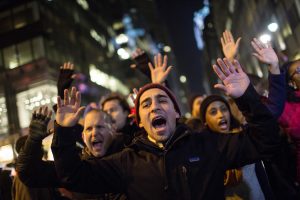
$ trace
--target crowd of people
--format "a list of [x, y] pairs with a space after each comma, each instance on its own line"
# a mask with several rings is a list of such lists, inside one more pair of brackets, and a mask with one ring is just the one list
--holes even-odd
[[[97, 103], [91, 103], [85, 106], [81, 105], [81, 94], [75, 87], [70, 87], [75, 74], [73, 63], [63, 63], [57, 83], [58, 91], [57, 105], [50, 108], [43, 106], [33, 112], [28, 134], [19, 138], [16, 146], [18, 157], [15, 164], [16, 172], [12, 182], [11, 197], [16, 200], [39, 199], [72, 199], [76, 200], [117, 199], [155, 200], [162, 199], [236, 199], [265, 200], [272, 199], [300, 199], [299, 187], [300, 179], [300, 125], [298, 121], [300, 113], [300, 60], [281, 63], [271, 44], [265, 44], [254, 38], [251, 42], [254, 57], [260, 62], [268, 66], [268, 87], [259, 78], [246, 73], [237, 59], [239, 45], [241, 38], [235, 40], [230, 31], [225, 30], [221, 38], [221, 44], [225, 59], [218, 58], [213, 67], [215, 73], [221, 81], [213, 87], [224, 92], [224, 96], [216, 94], [199, 94], [192, 97], [190, 103], [192, 116], [188, 119], [183, 117], [174, 93], [167, 83], [167, 78], [173, 68], [167, 64], [167, 56], [156, 55], [152, 63], [143, 50], [137, 49], [132, 56], [137, 62], [130, 67], [142, 71], [151, 81], [138, 90], [134, 88], [132, 97], [134, 108], [130, 107], [125, 97], [117, 93], [111, 93], [105, 96]], [[42, 140], [53, 133], [52, 149], [54, 161], [43, 160]], [[47, 130], [48, 123], [53, 123], [53, 129]], [[54, 114], [55, 121], [49, 121]]]

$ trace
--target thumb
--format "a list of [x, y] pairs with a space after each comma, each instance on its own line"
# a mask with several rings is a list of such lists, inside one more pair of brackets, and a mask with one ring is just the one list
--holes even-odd
[[79, 108], [75, 114], [75, 118], [77, 119], [81, 118], [80, 117], [83, 113], [85, 109], [85, 106], [83, 106]]
[[215, 83], [214, 88], [221, 90], [225, 93], [227, 94], [227, 88], [222, 84], [216, 84]]
[[238, 50], [240, 42], [242, 38], [240, 37], [239, 37], [236, 42], [236, 47]]

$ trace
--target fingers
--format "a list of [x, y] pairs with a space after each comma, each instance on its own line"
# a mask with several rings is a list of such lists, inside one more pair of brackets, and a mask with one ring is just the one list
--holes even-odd
[[166, 68], [167, 64], [168, 57], [166, 56], [168, 55], [165, 55], [163, 61], [162, 67]]
[[169, 66], [165, 72], [165, 73], [166, 78], [171, 71], [173, 67], [174, 66]]
[[57, 96], [57, 108], [61, 108], [62, 106], [62, 101], [60, 96]]
[[225, 76], [229, 76], [229, 75], [231, 72], [230, 73], [229, 69], [223, 61], [223, 60], [219, 58], [218, 57], [217, 62], [219, 66], [223, 72]]
[[256, 57], [258, 60], [262, 61], [263, 59], [263, 57], [256, 53], [252, 53], [252, 55]]
[[231, 62], [227, 61], [229, 60], [225, 58], [223, 59], [226, 65], [230, 72], [231, 73], [236, 73], [235, 67], [233, 66]]
[[220, 84], [216, 84], [215, 83], [214, 88], [221, 90], [225, 93], [227, 93], [226, 87], [224, 85]]
[[148, 63], [148, 65], [151, 72], [152, 70], [153, 72], [154, 68], [151, 62]]
[[60, 69], [71, 70], [75, 69], [74, 68], [74, 65], [70, 62], [66, 62], [63, 64], [64, 65], [60, 67]]
[[225, 45], [225, 43], [223, 37], [220, 38], [222, 47], [226, 46]]
[[224, 31], [223, 34], [224, 44], [227, 44], [228, 43], [226, 31]]
[[64, 105], [68, 105], [69, 103], [69, 98], [68, 91], [66, 88], [64, 91]]
[[231, 43], [232, 42], [234, 41], [231, 31], [226, 30], [228, 39]]
[[72, 105], [76, 104], [75, 103], [76, 93], [76, 88], [74, 87], [72, 87], [71, 91], [71, 95], [69, 104]]
[[234, 60], [233, 63], [235, 67], [235, 69], [236, 69], [238, 73], [242, 73], [243, 71], [243, 70], [240, 64], [237, 60]]
[[154, 56], [154, 66], [157, 67], [157, 56]]
[[81, 94], [78, 90], [76, 93], [75, 102], [75, 106], [76, 108], [80, 107], [81, 101]]
[[158, 54], [157, 58], [157, 62], [158, 66], [155, 67], [161, 67], [162, 65], [162, 55], [160, 54]]
[[257, 53], [260, 53], [261, 49], [260, 48], [256, 43], [257, 42], [251, 41], [251, 44], [254, 49]]
[[74, 116], [76, 119], [77, 121], [83, 113], [85, 109], [85, 106], [83, 106], [79, 108], [75, 114], [75, 116]]
[[223, 81], [224, 79], [225, 81], [226, 77], [223, 72], [217, 65], [213, 65], [213, 68], [215, 72], [219, 78], [219, 79]]
[[138, 94], [138, 90], [135, 88], [134, 87], [133, 91], [136, 96]]
[[236, 48], [238, 48], [241, 40], [243, 38], [239, 37], [236, 42]]
[[254, 41], [256, 45], [260, 50], [265, 48], [265, 45], [260, 41], [256, 38], [254, 38], [253, 41]]

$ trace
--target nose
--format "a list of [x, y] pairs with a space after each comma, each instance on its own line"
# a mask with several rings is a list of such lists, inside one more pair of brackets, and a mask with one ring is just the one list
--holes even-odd
[[151, 106], [151, 112], [155, 112], [155, 111], [159, 110], [160, 106], [160, 104], [155, 100], [153, 100]]
[[218, 110], [218, 114], [217, 114], [219, 118], [223, 118], [224, 117], [224, 113], [220, 110]]

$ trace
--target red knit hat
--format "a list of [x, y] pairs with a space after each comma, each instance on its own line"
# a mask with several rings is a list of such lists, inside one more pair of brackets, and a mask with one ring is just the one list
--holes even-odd
[[160, 84], [156, 83], [150, 83], [145, 85], [144, 85], [139, 91], [135, 100], [136, 119], [137, 124], [141, 123], [140, 122], [139, 109], [140, 98], [144, 92], [150, 89], [157, 88], [164, 91], [169, 97], [173, 103], [176, 111], [180, 116], [181, 114], [180, 109], [176, 99], [172, 91], [166, 87]]

